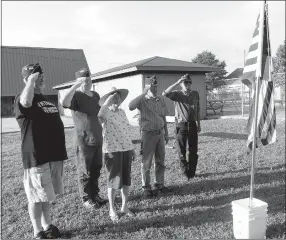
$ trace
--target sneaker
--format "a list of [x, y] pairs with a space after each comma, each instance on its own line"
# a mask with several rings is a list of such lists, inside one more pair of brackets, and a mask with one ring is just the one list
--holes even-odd
[[142, 197], [144, 198], [148, 198], [153, 197], [153, 193], [152, 190], [148, 189], [144, 189], [142, 193]]
[[83, 204], [85, 208], [90, 209], [99, 208], [100, 206], [98, 202], [95, 202], [90, 199], [86, 201], [83, 203]]
[[93, 198], [94, 202], [101, 204], [99, 205], [102, 205], [108, 203], [108, 200], [106, 199], [101, 198], [99, 195], [97, 195]]
[[158, 185], [160, 186], [156, 185], [155, 184], [154, 189], [156, 194], [159, 193], [168, 193], [169, 191], [169, 189], [163, 185]]
[[55, 226], [51, 224], [48, 228], [48, 229], [44, 231], [45, 234], [48, 239], [54, 239], [59, 238], [61, 234], [60, 233], [59, 229]]
[[40, 232], [36, 234], [35, 239], [47, 239], [48, 238], [45, 233], [44, 231], [40, 231]]

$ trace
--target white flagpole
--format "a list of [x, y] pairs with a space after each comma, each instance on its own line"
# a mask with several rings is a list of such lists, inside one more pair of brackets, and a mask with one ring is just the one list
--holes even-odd
[[[243, 87], [244, 85], [241, 80], [241, 94], [242, 106], [241, 104], [242, 110], [242, 118], [244, 115], [244, 87]], [[244, 68], [245, 66], [245, 49], [244, 51]]]
[[252, 154], [251, 176], [250, 191], [249, 207], [252, 207], [252, 203], [254, 192], [254, 185], [255, 165], [256, 150], [257, 138], [257, 119], [258, 115], [259, 95], [259, 86], [261, 79], [261, 67], [262, 63], [263, 45], [264, 25], [264, 14], [265, 6], [266, 2], [263, 1], [263, 5], [261, 9], [260, 16], [260, 27], [259, 31], [261, 39], [260, 43], [260, 47], [261, 53], [257, 62], [258, 66], [256, 73], [255, 86], [255, 109], [253, 123], [252, 125], [253, 131]]

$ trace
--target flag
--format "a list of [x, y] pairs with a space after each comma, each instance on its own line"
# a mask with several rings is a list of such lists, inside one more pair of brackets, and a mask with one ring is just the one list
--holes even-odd
[[[272, 62], [269, 32], [268, 9], [268, 5], [265, 0], [262, 9], [258, 16], [255, 29], [252, 38], [252, 42], [247, 57], [241, 81], [250, 88], [252, 89], [252, 100], [249, 117], [247, 125], [248, 135], [247, 146], [249, 154], [252, 149], [254, 134], [254, 129], [255, 121], [254, 116], [256, 95], [258, 93], [257, 123], [257, 140], [260, 140], [263, 145], [274, 143], [276, 140], [276, 115], [274, 101], [274, 86], [271, 78], [271, 74], [273, 66]], [[256, 93], [256, 85], [258, 83], [258, 92]]]

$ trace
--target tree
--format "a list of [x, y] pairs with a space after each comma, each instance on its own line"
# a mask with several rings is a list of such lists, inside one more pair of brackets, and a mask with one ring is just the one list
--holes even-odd
[[273, 79], [275, 86], [281, 86], [285, 85], [285, 66], [286, 62], [285, 55], [285, 45], [286, 41], [284, 39], [284, 46], [283, 44], [279, 46], [276, 53], [276, 57], [273, 58], [274, 71], [273, 72]]
[[225, 85], [225, 81], [224, 80], [227, 73], [225, 69], [226, 65], [225, 61], [221, 61], [215, 57], [217, 56], [211, 52], [207, 51], [203, 51], [203, 52], [198, 54], [195, 58], [192, 59], [192, 62], [197, 63], [213, 66], [221, 68], [222, 69], [218, 72], [214, 72], [208, 73], [206, 74], [206, 78], [207, 90], [213, 90], [214, 88], [218, 88], [221, 86]]

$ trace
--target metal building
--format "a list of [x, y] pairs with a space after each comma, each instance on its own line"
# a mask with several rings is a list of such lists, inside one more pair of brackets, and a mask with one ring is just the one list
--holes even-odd
[[[169, 86], [174, 83], [183, 75], [187, 73], [191, 74], [193, 82], [192, 86], [193, 90], [197, 90], [200, 95], [200, 100], [201, 110], [200, 114], [202, 119], [206, 116], [206, 92], [205, 73], [219, 71], [220, 69], [215, 67], [184, 61], [156, 56], [128, 64], [92, 74], [92, 79], [94, 90], [96, 90], [99, 94], [101, 96], [108, 92], [113, 86], [117, 88], [128, 88], [129, 93], [125, 101], [123, 102], [121, 107], [125, 110], [130, 123], [135, 124], [137, 121], [136, 116], [138, 112], [136, 111], [129, 111], [128, 105], [131, 100], [142, 93], [145, 85], [145, 77], [151, 75], [156, 75], [158, 80], [158, 95]], [[73, 81], [55, 86], [54, 89], [59, 90], [59, 95], [60, 95], [73, 85]], [[174, 103], [166, 98], [167, 105], [171, 116], [174, 116]], [[70, 111], [65, 108], [64, 113], [66, 115], [70, 115]]]
[[56, 104], [58, 103], [57, 91], [53, 89], [55, 85], [72, 80], [76, 77], [74, 77], [75, 72], [81, 68], [88, 66], [84, 53], [82, 49], [61, 49], [49, 48], [27, 47], [1, 46], [1, 53], [2, 58], [1, 65], [1, 116], [14, 116], [14, 97], [21, 92], [24, 86], [21, 74], [22, 66], [33, 63], [38, 63], [42, 66], [46, 80], [46, 85], [44, 95], [51, 101]]

